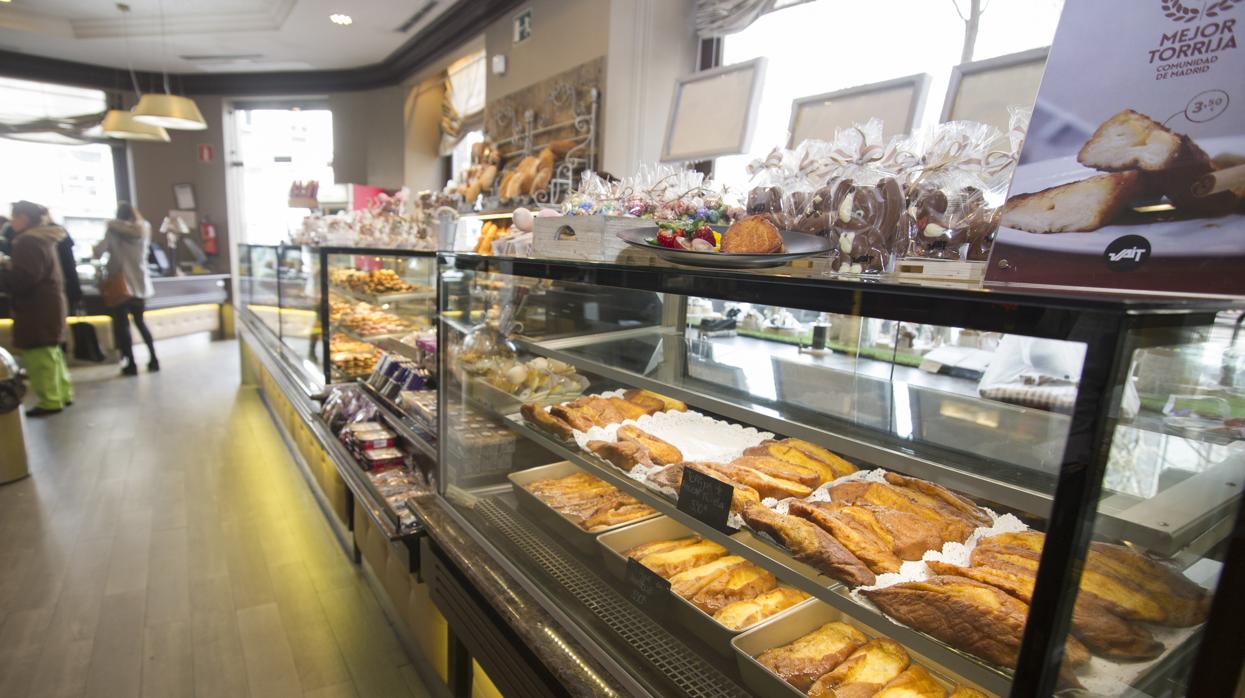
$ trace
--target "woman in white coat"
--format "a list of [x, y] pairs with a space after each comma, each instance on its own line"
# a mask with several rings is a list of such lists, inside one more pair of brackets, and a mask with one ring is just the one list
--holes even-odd
[[108, 223], [105, 237], [94, 249], [96, 259], [108, 254], [105, 270], [105, 276], [121, 275], [125, 282], [129, 298], [111, 309], [115, 343], [127, 362], [122, 370], [122, 375], [137, 375], [138, 368], [134, 358], [130, 322], [131, 317], [149, 351], [148, 370], [154, 372], [160, 370], [153, 338], [144, 320], [145, 300], [155, 294], [147, 264], [147, 253], [151, 238], [151, 227], [138, 210], [126, 201], [118, 205], [116, 218]]

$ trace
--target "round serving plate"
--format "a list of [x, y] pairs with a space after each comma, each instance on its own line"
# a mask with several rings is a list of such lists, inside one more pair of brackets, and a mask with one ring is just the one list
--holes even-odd
[[[830, 251], [829, 240], [809, 234], [785, 230], [780, 231], [784, 244], [785, 252], [766, 254], [750, 254], [675, 250], [650, 243], [650, 239], [655, 240], [656, 232], [652, 227], [618, 231], [617, 236], [629, 244], [649, 251], [670, 262], [691, 266], [715, 268], [742, 269], [778, 267], [797, 259]], [[727, 226], [711, 226], [716, 232], [724, 233]]]

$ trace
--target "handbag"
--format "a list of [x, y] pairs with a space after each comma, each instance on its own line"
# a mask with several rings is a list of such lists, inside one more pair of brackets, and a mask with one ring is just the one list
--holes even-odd
[[99, 286], [99, 291], [105, 306], [112, 308], [120, 305], [130, 298], [131, 296], [123, 275], [119, 273], [107, 275], [100, 283]]
[[106, 358], [99, 343], [95, 328], [92, 324], [85, 322], [76, 322], [70, 324], [73, 346], [73, 355], [76, 360], [94, 362], [103, 362]]

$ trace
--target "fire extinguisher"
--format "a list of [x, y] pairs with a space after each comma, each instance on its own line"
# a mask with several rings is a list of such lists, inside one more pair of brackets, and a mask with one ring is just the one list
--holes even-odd
[[215, 256], [218, 252], [216, 226], [211, 222], [206, 215], [200, 225], [200, 233], [203, 251], [207, 254]]

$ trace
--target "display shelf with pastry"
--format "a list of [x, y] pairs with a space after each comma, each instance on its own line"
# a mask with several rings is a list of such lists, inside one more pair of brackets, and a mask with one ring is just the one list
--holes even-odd
[[584, 552], [597, 554], [596, 535], [656, 516], [657, 512], [628, 494], [570, 463], [560, 462], [512, 473], [507, 476], [512, 485], [515, 498], [519, 506], [559, 533], [562, 540]]
[[824, 696], [857, 695], [914, 698], [986, 698], [990, 694], [980, 687], [953, 679], [952, 674], [938, 664], [831, 607], [819, 602], [813, 602], [761, 624], [731, 640], [743, 682], [759, 696]]

